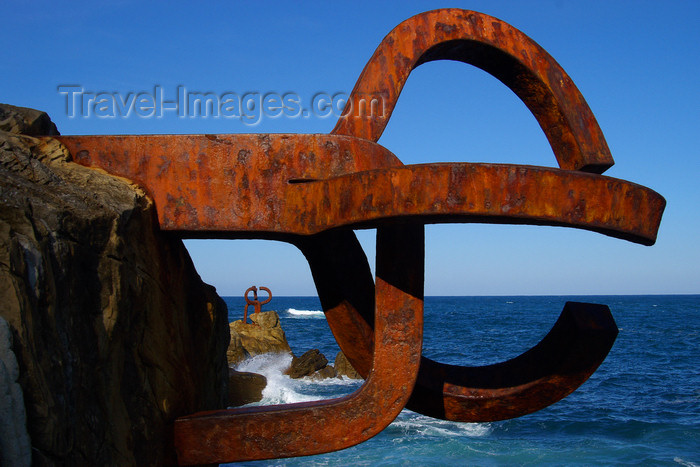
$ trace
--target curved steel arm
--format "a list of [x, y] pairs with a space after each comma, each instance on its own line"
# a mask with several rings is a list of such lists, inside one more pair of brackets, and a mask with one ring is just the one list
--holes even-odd
[[[581, 172], [542, 167], [501, 164], [445, 163], [404, 166], [371, 170], [298, 185], [290, 185], [280, 217], [304, 211], [304, 232], [314, 233], [341, 227], [373, 227], [391, 219], [404, 218], [423, 223], [474, 222], [565, 226], [590, 230], [637, 243], [652, 245], [655, 241], [665, 201], [659, 194], [645, 187], [622, 180]], [[284, 224], [294, 225], [294, 218]]]
[[443, 364], [423, 357], [416, 387], [406, 407], [426, 415], [448, 420], [482, 422], [514, 418], [537, 411], [567, 396], [587, 380], [607, 356], [618, 334], [618, 329], [607, 306], [587, 303], [568, 302], [552, 329], [539, 344], [523, 354], [511, 360], [493, 365], [480, 367], [467, 367]]

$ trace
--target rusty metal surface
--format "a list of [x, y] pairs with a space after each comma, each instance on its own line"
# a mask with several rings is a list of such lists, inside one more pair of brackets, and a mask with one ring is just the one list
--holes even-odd
[[653, 244], [664, 201], [652, 190], [621, 180], [580, 172], [514, 165], [451, 163], [415, 165], [361, 172], [296, 186], [287, 198], [282, 218], [289, 214], [289, 226], [303, 211], [304, 229], [310, 233], [316, 233], [335, 227], [375, 227], [390, 219], [411, 218], [426, 223], [451, 222], [473, 222], [556, 225], [587, 229], [648, 245]]
[[[330, 135], [251, 134], [227, 135], [59, 136], [77, 162], [128, 178], [141, 185], [154, 200], [161, 228], [179, 232], [184, 237], [255, 238], [282, 240], [296, 245], [307, 258], [329, 326], [345, 355], [367, 381], [357, 393], [335, 400], [273, 407], [228, 410], [182, 417], [175, 422], [175, 444], [180, 464], [220, 462], [313, 454], [355, 445], [382, 430], [404, 406], [430, 416], [457, 421], [488, 421], [514, 417], [538, 410], [566, 396], [582, 384], [606, 357], [618, 331], [606, 306], [568, 302], [550, 333], [534, 348], [513, 360], [483, 367], [452, 366], [421, 357], [424, 223], [473, 222], [554, 225], [584, 229], [646, 245], [653, 245], [666, 201], [656, 192], [633, 183], [600, 175], [614, 162], [594, 116], [570, 77], [540, 46], [512, 26], [485, 14], [448, 8], [422, 13], [401, 23], [385, 37], [359, 77], [345, 112]], [[559, 168], [477, 163], [403, 165], [395, 155], [377, 144], [410, 72], [422, 63], [442, 59], [457, 60], [482, 68], [514, 91], [535, 116], [552, 146]], [[375, 281], [352, 228], [377, 228], [377, 276]]]
[[234, 236], [236, 232], [249, 236], [285, 233], [309, 234], [304, 224], [303, 213], [285, 213], [286, 195], [297, 191], [304, 182], [371, 169], [401, 165], [399, 159], [380, 145], [356, 138], [338, 135], [252, 134], [231, 135], [63, 136], [58, 137], [69, 149], [75, 161], [83, 165], [100, 167], [113, 174], [128, 178], [142, 186], [155, 202], [161, 229], [201, 235], [220, 232], [222, 236]]
[[403, 166], [393, 154], [375, 143], [339, 135], [246, 135], [66, 136], [58, 137], [69, 149], [78, 163], [103, 168], [111, 173], [128, 178], [143, 186], [156, 203], [161, 228], [203, 235], [207, 232], [229, 237], [286, 234], [309, 235], [340, 227], [376, 227], [385, 219], [421, 217], [424, 223], [447, 222], [485, 222], [560, 225], [587, 229], [649, 245], [654, 243], [664, 201], [661, 196], [647, 188], [625, 181], [583, 172], [531, 166], [498, 164], [450, 163]]

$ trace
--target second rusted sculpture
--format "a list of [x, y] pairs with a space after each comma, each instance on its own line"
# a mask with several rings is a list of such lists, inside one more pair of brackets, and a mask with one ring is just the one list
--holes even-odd
[[[423, 312], [424, 223], [475, 222], [565, 226], [589, 230], [645, 245], [653, 245], [666, 201], [656, 192], [636, 184], [600, 175], [614, 163], [599, 126], [573, 81], [548, 53], [520, 31], [495, 18], [471, 11], [446, 9], [422, 13], [403, 22], [387, 35], [363, 70], [348, 101], [348, 107], [331, 134], [166, 135], [156, 136], [59, 136], [78, 163], [101, 168], [139, 183], [155, 201], [161, 229], [180, 232], [183, 237], [272, 239], [295, 244], [307, 257], [328, 323], [342, 351], [367, 381], [356, 393], [334, 400], [266, 407], [243, 408], [187, 415], [174, 421], [174, 444], [179, 464], [227, 462], [315, 454], [344, 448], [366, 440], [386, 427], [404, 407], [433, 417], [468, 422], [507, 419], [538, 410], [566, 396], [584, 382], [605, 358], [618, 332], [607, 305], [568, 302], [551, 331], [535, 348], [512, 360], [484, 367], [450, 366], [421, 356]], [[481, 68], [508, 86], [528, 106], [551, 143], [559, 168], [484, 163], [450, 163], [407, 166], [378, 142], [411, 70], [425, 62], [444, 59], [461, 61]], [[352, 229], [377, 228], [376, 278], [372, 278], [368, 262]]]
[[[253, 305], [254, 309], [254, 313], [260, 313], [262, 305], [269, 303], [272, 299], [272, 295], [270, 290], [266, 287], [260, 286], [261, 287], [252, 286], [245, 291], [244, 296], [246, 303], [244, 309], [244, 314], [243, 323], [247, 323], [248, 309], [249, 305]], [[257, 296], [258, 289], [266, 291], [268, 295], [268, 298], [261, 302], [258, 299], [258, 294]], [[248, 295], [252, 290], [253, 294], [253, 299], [251, 300]]]

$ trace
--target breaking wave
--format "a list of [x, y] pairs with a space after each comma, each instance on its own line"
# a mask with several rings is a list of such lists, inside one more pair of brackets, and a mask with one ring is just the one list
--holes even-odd
[[285, 311], [294, 318], [325, 318], [324, 312], [321, 310], [304, 310], [289, 308]]
[[249, 405], [272, 405], [314, 401], [338, 397], [351, 392], [361, 385], [362, 381], [334, 378], [319, 381], [308, 378], [294, 379], [283, 373], [291, 365], [292, 357], [290, 353], [268, 353], [250, 357], [234, 367], [237, 371], [251, 372], [263, 375], [267, 378], [267, 384], [262, 394], [263, 398], [260, 402]]
[[420, 436], [441, 438], [442, 437], [457, 437], [480, 438], [488, 435], [493, 431], [490, 423], [464, 423], [441, 420], [429, 417], [404, 409], [394, 422], [390, 425], [390, 429], [398, 431], [404, 436], [411, 436], [416, 435]]

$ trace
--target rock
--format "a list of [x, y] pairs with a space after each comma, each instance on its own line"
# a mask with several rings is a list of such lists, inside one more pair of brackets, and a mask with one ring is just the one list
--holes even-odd
[[229, 407], [236, 407], [262, 400], [262, 393], [267, 384], [267, 378], [260, 374], [249, 372], [240, 372], [233, 369], [229, 369], [229, 398], [228, 403]]
[[[55, 140], [0, 132], [0, 315], [9, 323], [23, 392], [34, 465], [160, 465], [173, 462], [168, 446], [168, 424], [178, 416], [226, 407], [228, 372], [225, 356], [229, 338], [226, 306], [212, 287], [202, 283], [180, 238], [160, 232], [152, 201], [138, 188], [124, 179], [72, 163], [66, 148]], [[31, 112], [17, 111], [11, 106], [1, 106], [3, 128], [13, 128], [23, 121], [32, 132], [42, 118], [30, 119]], [[45, 121], [37, 126], [51, 129]]]
[[[249, 315], [249, 318], [253, 324], [256, 324], [261, 327], [267, 329], [281, 329], [281, 323], [280, 325], [279, 315], [274, 311], [265, 312], [253, 313]], [[286, 338], [282, 334], [281, 340], [286, 342]]]
[[240, 319], [229, 324], [231, 339], [227, 354], [229, 364], [237, 364], [248, 356], [252, 356], [267, 353], [291, 353], [291, 349], [286, 339], [285, 334], [281, 327], [277, 313], [273, 311], [254, 313], [250, 316], [252, 323], [245, 323]]
[[306, 352], [301, 357], [293, 357], [290, 367], [285, 373], [294, 379], [301, 378], [305, 376], [310, 376], [317, 371], [327, 366], [328, 361], [325, 356], [322, 355], [318, 349], [313, 349]]
[[361, 375], [354, 369], [342, 351], [340, 350], [336, 356], [334, 364], [335, 370], [338, 376], [344, 376], [350, 379], [363, 379]]
[[236, 330], [230, 329], [230, 341], [229, 346], [227, 350], [227, 362], [230, 364], [236, 364], [251, 356], [248, 352], [243, 346], [243, 341], [240, 335]]
[[21, 387], [17, 382], [19, 375], [18, 363], [12, 348], [12, 336], [10, 328], [6, 320], [0, 317], [0, 466], [31, 466], [31, 445], [26, 426], [26, 419], [23, 395]]
[[316, 380], [320, 380], [332, 378], [336, 378], [337, 376], [335, 369], [332, 365], [326, 365], [326, 366], [318, 370], [311, 375], [311, 379]]
[[55, 125], [50, 119], [48, 115], [44, 112], [33, 109], [13, 106], [6, 104], [0, 104], [0, 130], [12, 133], [19, 133], [32, 136], [43, 136], [58, 135], [59, 133]]

